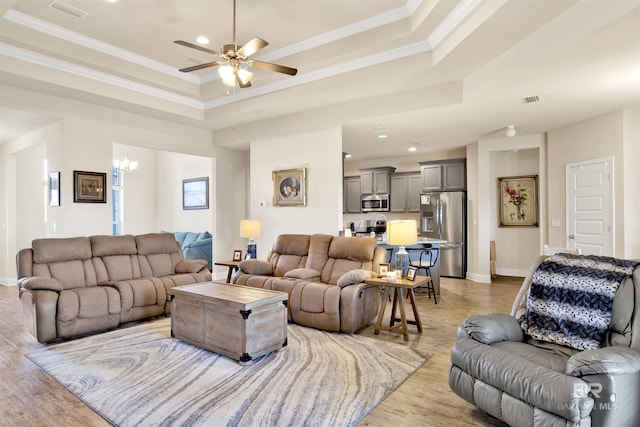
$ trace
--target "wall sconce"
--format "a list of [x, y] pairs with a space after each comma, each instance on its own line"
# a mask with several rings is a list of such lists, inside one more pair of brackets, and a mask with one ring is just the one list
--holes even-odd
[[262, 237], [262, 226], [261, 221], [257, 220], [242, 220], [240, 226], [240, 234], [242, 238], [248, 238], [249, 240], [247, 247], [246, 253], [249, 254], [252, 259], [257, 259], [257, 246], [255, 242], [254, 238]]

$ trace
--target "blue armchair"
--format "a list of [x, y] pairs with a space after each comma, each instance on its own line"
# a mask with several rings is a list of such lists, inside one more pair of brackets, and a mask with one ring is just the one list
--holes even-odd
[[174, 232], [175, 239], [181, 246], [185, 259], [202, 259], [207, 261], [207, 267], [211, 272], [212, 268], [212, 246], [213, 236], [208, 232], [197, 233], [193, 232]]

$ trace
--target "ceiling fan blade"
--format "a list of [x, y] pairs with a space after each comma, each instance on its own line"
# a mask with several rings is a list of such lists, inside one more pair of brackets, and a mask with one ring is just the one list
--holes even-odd
[[252, 67], [273, 71], [294, 76], [297, 74], [297, 69], [275, 64], [256, 60], [250, 60], [249, 63]]
[[237, 53], [238, 55], [246, 58], [267, 46], [268, 42], [258, 37], [255, 37], [238, 49]]
[[213, 61], [213, 62], [206, 63], [193, 66], [180, 69], [178, 70], [184, 73], [198, 70], [210, 67], [216, 66], [220, 64], [221, 63], [217, 61]]
[[205, 52], [218, 56], [222, 55], [218, 52], [214, 50], [210, 49], [181, 40], [177, 40], [173, 42], [175, 43], [184, 46], [199, 50]]

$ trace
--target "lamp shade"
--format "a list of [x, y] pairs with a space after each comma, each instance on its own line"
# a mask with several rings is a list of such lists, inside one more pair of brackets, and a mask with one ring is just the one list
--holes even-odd
[[262, 226], [261, 221], [257, 220], [242, 220], [240, 226], [240, 236], [243, 238], [257, 238], [262, 236]]
[[415, 244], [417, 243], [417, 222], [414, 220], [395, 220], [387, 222], [387, 244], [392, 245], [403, 246]]

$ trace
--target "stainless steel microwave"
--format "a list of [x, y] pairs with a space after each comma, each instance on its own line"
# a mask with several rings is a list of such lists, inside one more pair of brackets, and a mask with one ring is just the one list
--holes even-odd
[[361, 212], [389, 212], [389, 194], [372, 194], [370, 195], [363, 195], [361, 199]]

